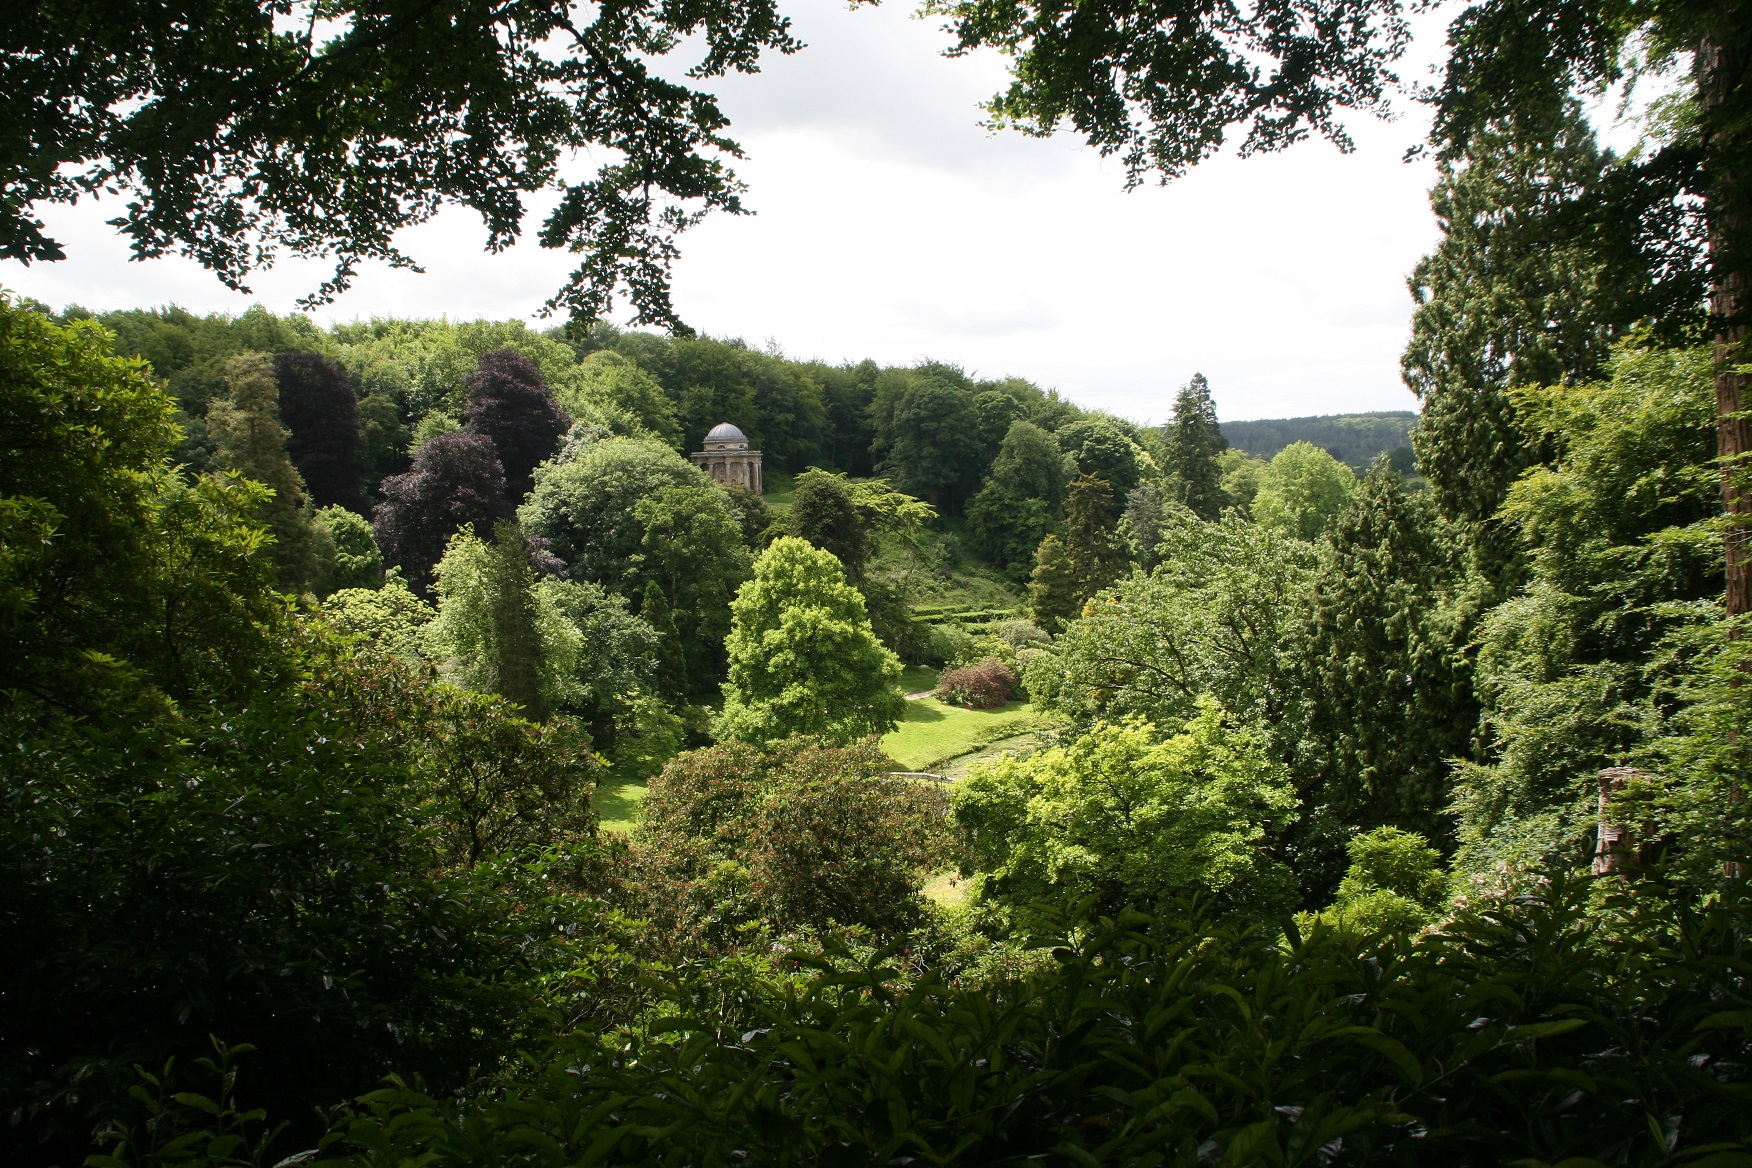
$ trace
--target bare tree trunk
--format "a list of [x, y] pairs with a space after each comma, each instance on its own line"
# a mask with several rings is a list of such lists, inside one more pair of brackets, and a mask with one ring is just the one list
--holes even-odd
[[1613, 822], [1612, 800], [1631, 778], [1641, 777], [1644, 772], [1628, 767], [1606, 768], [1598, 772], [1599, 791], [1597, 845], [1591, 871], [1597, 876], [1614, 875], [1627, 876], [1641, 868], [1641, 858], [1633, 834], [1628, 827]]
[[[1747, 104], [1748, 65], [1752, 60], [1752, 33], [1729, 8], [1729, 14], [1701, 38], [1695, 63], [1703, 141], [1711, 273], [1710, 310], [1714, 349], [1722, 507], [1728, 523], [1724, 538], [1725, 606], [1732, 638], [1740, 634], [1739, 621], [1752, 611], [1752, 483], [1752, 419], [1747, 418], [1747, 377], [1735, 368], [1752, 362], [1752, 289], [1747, 267], [1752, 255], [1752, 165], [1747, 164]], [[1724, 869], [1730, 879], [1744, 876], [1743, 865], [1730, 861]], [[1737, 784], [1730, 784], [1730, 800], [1737, 803], [1746, 796]], [[1736, 675], [1729, 684], [1743, 687], [1747, 679]]]
[[1752, 494], [1745, 479], [1752, 470], [1752, 419], [1746, 418], [1748, 378], [1735, 369], [1752, 361], [1752, 286], [1748, 273], [1748, 252], [1752, 245], [1752, 197], [1745, 184], [1750, 175], [1736, 172], [1746, 147], [1739, 109], [1747, 100], [1739, 92], [1747, 83], [1752, 40], [1744, 30], [1727, 30], [1728, 43], [1713, 34], [1701, 40], [1696, 61], [1708, 194], [1709, 250], [1711, 269], [1710, 306], [1715, 358], [1722, 507], [1731, 522], [1726, 537], [1726, 608], [1730, 618], [1752, 612]]

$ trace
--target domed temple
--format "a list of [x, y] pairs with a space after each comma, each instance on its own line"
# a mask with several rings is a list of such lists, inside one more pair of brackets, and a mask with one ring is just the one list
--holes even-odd
[[705, 437], [702, 450], [691, 453], [688, 457], [716, 481], [743, 486], [758, 494], [763, 492], [762, 451], [749, 449], [749, 440], [739, 428], [727, 421], [714, 427]]

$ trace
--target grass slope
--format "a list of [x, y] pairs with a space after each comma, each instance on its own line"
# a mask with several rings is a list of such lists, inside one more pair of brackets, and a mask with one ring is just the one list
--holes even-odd
[[648, 788], [643, 784], [625, 783], [599, 787], [594, 797], [594, 803], [600, 817], [602, 829], [629, 834], [634, 824], [639, 804], [645, 797]]
[[947, 705], [931, 697], [908, 702], [905, 716], [897, 729], [883, 738], [882, 745], [889, 755], [906, 768], [916, 770], [928, 769], [934, 764], [966, 754], [1003, 739], [1020, 735], [1044, 721], [1027, 702], [1014, 702], [994, 710], [969, 710]]

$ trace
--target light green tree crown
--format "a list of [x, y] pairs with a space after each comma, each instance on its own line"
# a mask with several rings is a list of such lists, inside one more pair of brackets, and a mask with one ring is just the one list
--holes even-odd
[[897, 685], [902, 665], [873, 634], [862, 595], [848, 583], [835, 556], [793, 536], [776, 540], [755, 562], [753, 578], [743, 585], [731, 607], [732, 629], [726, 643], [730, 676], [724, 687], [725, 705], [714, 729], [717, 737], [765, 744], [798, 733], [840, 743], [892, 730], [905, 706]]

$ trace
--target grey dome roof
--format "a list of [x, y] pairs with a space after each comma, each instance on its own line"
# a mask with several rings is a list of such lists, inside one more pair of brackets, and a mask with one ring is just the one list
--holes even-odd
[[744, 442], [748, 440], [745, 434], [736, 426], [727, 422], [717, 424], [705, 437], [705, 442]]

